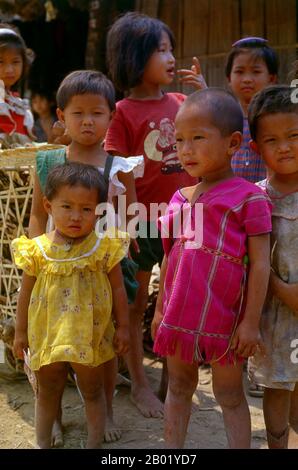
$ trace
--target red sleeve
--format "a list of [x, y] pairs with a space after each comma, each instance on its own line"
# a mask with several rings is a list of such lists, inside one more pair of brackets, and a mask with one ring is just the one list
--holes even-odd
[[126, 125], [126, 121], [120, 108], [117, 105], [115, 114], [108, 129], [105, 139], [105, 143], [104, 147], [107, 152], [115, 152], [120, 154], [118, 155], [129, 155], [130, 151], [130, 144], [129, 133]]
[[181, 208], [183, 204], [179, 191], [176, 191], [173, 196], [169, 203], [168, 207], [165, 214], [157, 219], [157, 224], [159, 231], [161, 235], [163, 248], [166, 255], [168, 256], [171, 250], [175, 240], [173, 232], [174, 228], [174, 218], [178, 216], [180, 221]]
[[181, 104], [184, 102], [187, 96], [181, 93], [172, 93], [172, 95], [174, 95], [178, 102]]
[[271, 214], [272, 212], [272, 205], [268, 197], [264, 194], [260, 193], [257, 193], [250, 196], [245, 203], [242, 210], [242, 221], [246, 232], [248, 236], [260, 235], [261, 234], [270, 233], [272, 230]]

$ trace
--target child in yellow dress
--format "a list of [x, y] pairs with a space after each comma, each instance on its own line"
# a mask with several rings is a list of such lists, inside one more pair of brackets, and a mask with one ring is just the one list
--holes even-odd
[[[35, 373], [37, 381], [36, 422], [37, 445], [41, 448], [50, 448], [52, 429], [67, 378], [69, 363], [74, 370], [85, 404], [88, 432], [87, 448], [97, 448], [101, 446], [105, 424], [106, 408], [103, 386], [103, 364], [113, 358], [115, 354], [127, 353], [129, 337], [127, 299], [119, 261], [127, 254], [129, 243], [128, 234], [118, 232], [117, 237], [112, 238], [105, 234], [100, 237], [94, 232], [98, 202], [106, 200], [107, 186], [103, 177], [95, 167], [77, 162], [70, 162], [53, 168], [48, 175], [44, 200], [45, 209], [53, 218], [55, 228], [52, 232], [30, 239], [23, 236], [12, 242], [16, 265], [24, 270], [20, 294], [18, 299], [14, 351], [17, 357], [23, 358], [23, 351], [30, 347], [30, 367]], [[111, 317], [112, 305], [116, 323], [115, 331]]]

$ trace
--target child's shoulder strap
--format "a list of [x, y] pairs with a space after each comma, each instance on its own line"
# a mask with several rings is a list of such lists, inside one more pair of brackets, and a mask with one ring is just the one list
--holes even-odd
[[63, 164], [66, 162], [66, 147], [50, 150], [38, 151], [36, 157], [36, 171], [38, 176], [42, 191], [44, 192], [47, 176], [50, 170], [55, 166]]
[[110, 173], [113, 163], [113, 156], [108, 154], [106, 159], [103, 176], [108, 184], [109, 184], [109, 181]]

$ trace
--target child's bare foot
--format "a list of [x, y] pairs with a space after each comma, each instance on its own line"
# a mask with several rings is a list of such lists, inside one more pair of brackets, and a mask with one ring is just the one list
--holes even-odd
[[57, 448], [57, 447], [61, 447], [64, 445], [63, 432], [63, 428], [61, 422], [55, 421], [53, 426], [52, 433], [52, 447]]
[[120, 439], [122, 435], [122, 433], [118, 426], [115, 423], [112, 416], [107, 416], [104, 434], [104, 442], [109, 443], [114, 442]]
[[138, 409], [144, 417], [150, 417], [159, 418], [163, 417], [163, 405], [159, 399], [155, 395], [152, 390], [148, 387], [149, 388], [141, 388], [135, 391], [131, 392], [130, 398], [132, 402]]

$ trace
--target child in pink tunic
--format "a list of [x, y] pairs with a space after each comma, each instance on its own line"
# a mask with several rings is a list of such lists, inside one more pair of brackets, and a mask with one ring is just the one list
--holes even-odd
[[[266, 293], [270, 267], [269, 252], [269, 236], [271, 229], [271, 203], [261, 189], [241, 178], [233, 176], [230, 159], [240, 145], [243, 122], [241, 108], [232, 95], [223, 90], [210, 88], [190, 95], [177, 114], [175, 125], [178, 156], [182, 165], [191, 176], [202, 178], [200, 184], [177, 191], [172, 198], [166, 215], [160, 219], [165, 255], [161, 272], [160, 291], [151, 331], [155, 337], [154, 351], [166, 357], [169, 371], [169, 385], [165, 407], [165, 438], [167, 447], [181, 448], [184, 443], [193, 394], [198, 382], [198, 365], [204, 362], [212, 364], [214, 394], [223, 411], [229, 446], [237, 448], [250, 447], [250, 423], [249, 412], [242, 386], [242, 374], [243, 358], [252, 355], [262, 344], [259, 332], [259, 320]], [[176, 229], [181, 212], [188, 215], [188, 221], [179, 234]]]

